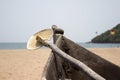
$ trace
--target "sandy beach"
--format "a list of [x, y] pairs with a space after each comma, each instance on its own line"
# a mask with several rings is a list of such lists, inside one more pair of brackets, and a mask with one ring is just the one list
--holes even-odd
[[41, 49], [32, 51], [28, 50], [0, 50], [0, 80], [40, 80], [41, 75], [43, 71], [45, 64], [50, 54], [51, 50], [49, 49]]
[[[51, 52], [51, 50], [50, 49], [42, 48], [44, 49], [34, 50], [32, 51], [28, 50], [0, 50], [0, 80], [40, 80], [41, 76], [42, 73], [48, 58]], [[88, 50], [89, 50], [111, 62], [119, 66], [120, 66], [120, 48], [88, 48]]]
[[109, 61], [113, 63], [118, 66], [120, 66], [120, 48], [89, 48], [87, 49], [94, 53]]

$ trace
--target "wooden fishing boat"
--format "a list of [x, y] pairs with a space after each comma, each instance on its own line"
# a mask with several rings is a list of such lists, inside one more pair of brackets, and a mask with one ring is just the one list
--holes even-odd
[[[64, 31], [63, 30], [58, 28], [54, 25], [53, 24], [53, 28], [52, 26], [54, 33], [53, 37], [54, 41], [54, 44], [60, 49], [69, 55], [85, 64], [86, 65], [94, 71], [105, 79], [108, 80], [120, 80], [120, 67], [119, 67], [108, 61], [102, 58], [91, 52], [83, 47], [82, 47], [71, 40], [67, 38], [63, 35], [64, 33]], [[77, 66], [71, 63], [67, 60], [58, 55], [57, 55], [55, 51], [52, 51], [52, 54], [50, 56], [44, 69], [44, 71], [41, 79], [44, 80], [94, 80], [91, 76], [87, 75], [84, 71]]]

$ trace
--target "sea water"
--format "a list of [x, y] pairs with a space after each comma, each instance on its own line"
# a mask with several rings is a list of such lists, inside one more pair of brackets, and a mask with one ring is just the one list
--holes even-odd
[[0, 49], [26, 49], [26, 47], [27, 43], [0, 43]]
[[[118, 47], [116, 48], [120, 47], [120, 43], [76, 43], [83, 47], [88, 48], [110, 48], [113, 47], [111, 48]], [[27, 43], [0, 43], [0, 49], [26, 49], [26, 47]]]
[[120, 47], [120, 43], [77, 43], [83, 47], [88, 48], [116, 48]]

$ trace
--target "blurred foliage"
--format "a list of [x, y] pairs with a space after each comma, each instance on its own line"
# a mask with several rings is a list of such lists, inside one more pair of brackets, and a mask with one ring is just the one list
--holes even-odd
[[[112, 29], [105, 32], [97, 36], [91, 40], [93, 43], [120, 43], [120, 24], [119, 24], [113, 28]], [[113, 35], [111, 35], [111, 31], [114, 30], [115, 34]]]

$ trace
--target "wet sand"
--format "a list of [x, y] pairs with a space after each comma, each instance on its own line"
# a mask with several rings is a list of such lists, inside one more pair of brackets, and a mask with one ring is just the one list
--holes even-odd
[[[44, 49], [34, 50], [33, 51], [27, 50], [0, 50], [0, 80], [40, 80], [42, 73], [48, 58], [51, 52], [51, 50], [50, 49], [42, 48]], [[120, 66], [120, 48], [88, 48], [88, 50], [89, 50], [111, 62], [119, 66]]]

